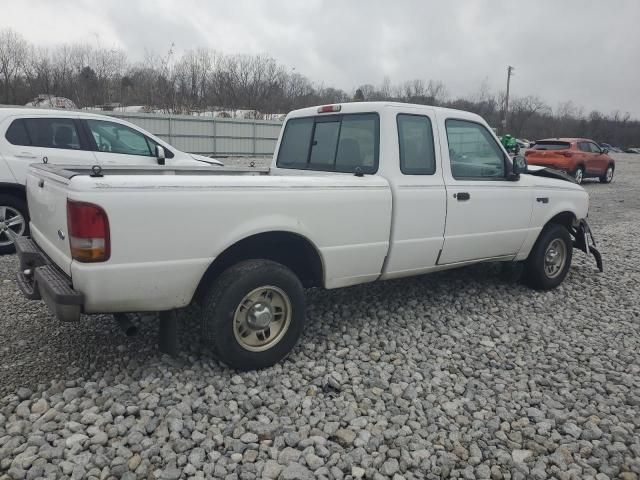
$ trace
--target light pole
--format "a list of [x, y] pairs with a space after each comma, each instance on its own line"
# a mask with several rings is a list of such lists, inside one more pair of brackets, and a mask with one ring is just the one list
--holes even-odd
[[507, 87], [506, 92], [505, 107], [503, 123], [503, 134], [507, 134], [507, 122], [509, 102], [510, 83], [510, 79], [513, 74], [514, 66], [508, 66], [507, 75]]

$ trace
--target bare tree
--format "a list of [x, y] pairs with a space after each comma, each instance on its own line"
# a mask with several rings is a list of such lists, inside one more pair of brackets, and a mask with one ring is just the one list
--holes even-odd
[[10, 104], [13, 98], [13, 93], [15, 89], [15, 82], [23, 68], [28, 49], [28, 45], [22, 36], [10, 29], [0, 30], [0, 73], [3, 81], [4, 97], [5, 103]]

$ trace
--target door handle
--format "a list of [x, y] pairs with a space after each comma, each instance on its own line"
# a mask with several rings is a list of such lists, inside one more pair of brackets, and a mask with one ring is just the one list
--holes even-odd
[[37, 158], [37, 156], [33, 154], [24, 152], [21, 152], [21, 153], [14, 155], [19, 158], [24, 158], [33, 159]]
[[466, 201], [470, 199], [470, 194], [467, 192], [457, 192], [459, 193], [454, 193], [454, 198], [455, 198], [459, 201]]

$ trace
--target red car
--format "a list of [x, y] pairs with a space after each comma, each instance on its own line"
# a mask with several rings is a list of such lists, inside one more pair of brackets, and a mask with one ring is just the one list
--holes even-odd
[[557, 138], [553, 139], [538, 140], [533, 147], [524, 153], [528, 164], [554, 168], [573, 175], [579, 185], [584, 178], [598, 178], [603, 183], [611, 183], [615, 169], [615, 161], [607, 154], [609, 150], [601, 148], [594, 140], [579, 138]]

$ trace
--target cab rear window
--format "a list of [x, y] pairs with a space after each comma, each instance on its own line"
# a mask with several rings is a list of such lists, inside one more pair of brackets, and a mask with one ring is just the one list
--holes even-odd
[[379, 116], [375, 113], [365, 113], [363, 114], [349, 114], [299, 118], [294, 118], [287, 121], [278, 153], [276, 165], [281, 168], [342, 172], [353, 172], [359, 167], [363, 173], [375, 173], [378, 167], [379, 145]]
[[556, 141], [539, 141], [534, 145], [533, 149], [538, 150], [564, 150], [570, 148], [570, 143], [566, 142]]

